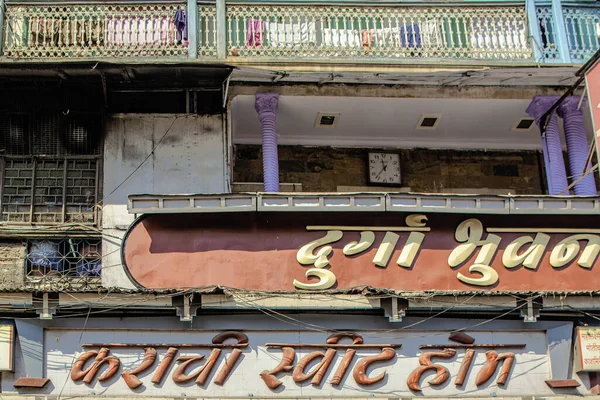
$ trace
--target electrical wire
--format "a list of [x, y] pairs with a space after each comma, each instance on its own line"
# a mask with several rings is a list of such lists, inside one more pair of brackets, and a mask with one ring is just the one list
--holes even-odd
[[[60, 391], [58, 396], [58, 400], [60, 400], [62, 396], [64, 390], [67, 384], [71, 374], [72, 369], [76, 359], [76, 352], [74, 352], [73, 355], [70, 368], [69, 369], [69, 373], [66, 375], [65, 380]], [[87, 315], [82, 328], [81, 331], [78, 344], [81, 345], [84, 333], [86, 329], [91, 311], [91, 307], [90, 309], [89, 307]]]
[[573, 310], [591, 318], [595, 319], [600, 321], [600, 316], [578, 309], [569, 305], [567, 305], [565, 306]]
[[[323, 326], [309, 323], [286, 315], [267, 307], [256, 304], [251, 300], [241, 297], [234, 292], [231, 292], [232, 295], [237, 297], [241, 302], [247, 304], [250, 308], [255, 309], [270, 317], [284, 323], [309, 330], [324, 333], [343, 333], [343, 332]], [[383, 334], [395, 333], [409, 329], [435, 318], [444, 313], [456, 307], [467, 303], [477, 295], [475, 294], [470, 297], [462, 303], [449, 307], [439, 312], [432, 316], [423, 319], [409, 325], [394, 329], [384, 330], [368, 335], [378, 337], [391, 337], [388, 335], [380, 335]], [[459, 332], [481, 326], [519, 310], [524, 307], [526, 302], [503, 313], [486, 320], [454, 330], [452, 332]], [[427, 336], [436, 336], [436, 334], [429, 334], [428, 332]], [[448, 333], [441, 333], [438, 335], [445, 335]], [[415, 337], [422, 337], [421, 335]], [[532, 299], [533, 297], [528, 298]]]

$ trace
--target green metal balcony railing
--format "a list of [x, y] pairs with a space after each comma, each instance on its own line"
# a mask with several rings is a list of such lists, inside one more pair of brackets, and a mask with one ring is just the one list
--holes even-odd
[[[584, 63], [600, 46], [597, 32], [600, 25], [600, 7], [567, 5], [555, 11], [557, 6], [532, 6], [528, 3], [500, 4], [388, 5], [304, 4], [242, 3], [226, 4], [226, 0], [196, 4], [188, 2], [84, 3], [7, 3], [3, 33], [2, 56], [15, 59], [50, 58], [60, 59], [116, 57], [193, 58], [247, 62], [325, 60], [392, 62], [396, 61], [537, 63]], [[188, 9], [193, 7], [189, 16], [190, 42], [182, 41], [172, 21], [178, 8]]]
[[227, 28], [229, 56], [261, 58], [350, 58], [466, 60], [525, 60], [533, 58], [528, 40], [525, 7], [519, 7], [409, 6], [369, 7], [347, 6], [326, 6], [235, 5], [227, 8]]
[[9, 5], [6, 12], [5, 31], [4, 56], [14, 58], [34, 58], [121, 57], [170, 57], [187, 55], [187, 49], [182, 42], [178, 43], [176, 39], [176, 31], [172, 20], [178, 6], [184, 7], [184, 3], [180, 4], [147, 4], [143, 5], [125, 4], [104, 5], [82, 4], [60, 6], [56, 5]]
[[[583, 5], [585, 6], [566, 6], [562, 7], [563, 21], [566, 34], [568, 48], [568, 52], [571, 62], [581, 64], [586, 62], [600, 47], [600, 42], [598, 37], [600, 26], [600, 7]], [[554, 18], [552, 7], [548, 6], [541, 6], [536, 9], [541, 35], [541, 47], [543, 51], [543, 57], [545, 62], [563, 62], [560, 56], [560, 40], [558, 39], [559, 31]]]

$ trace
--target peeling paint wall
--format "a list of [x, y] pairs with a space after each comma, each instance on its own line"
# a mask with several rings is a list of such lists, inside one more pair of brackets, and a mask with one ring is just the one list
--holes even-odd
[[226, 191], [226, 163], [225, 134], [223, 130], [223, 119], [222, 115], [120, 114], [109, 117], [106, 124], [106, 133], [104, 145], [104, 194], [102, 227], [104, 235], [103, 246], [103, 287], [133, 287], [122, 268], [119, 248], [122, 237], [135, 216], [127, 213], [127, 199], [129, 194], [220, 193]]
[[260, 92], [274, 92], [284, 96], [332, 96], [410, 98], [440, 98], [489, 99], [531, 99], [537, 95], [562, 95], [564, 92], [563, 88], [545, 87], [511, 87], [489, 86], [482, 87], [468, 86], [457, 88], [453, 86], [439, 86], [433, 85], [429, 86], [407, 85], [388, 86], [380, 85], [356, 85], [334, 84], [319, 85], [311, 84], [288, 84], [284, 85], [231, 85], [229, 92], [230, 102], [236, 95], [253, 95]]
[[2, 240], [0, 243], [0, 289], [9, 289], [22, 288], [24, 285], [25, 267], [24, 269], [25, 246], [21, 240]]

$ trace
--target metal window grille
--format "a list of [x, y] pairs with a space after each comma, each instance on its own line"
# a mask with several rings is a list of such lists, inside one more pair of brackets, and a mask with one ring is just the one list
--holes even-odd
[[0, 221], [19, 223], [42, 223], [46, 224], [71, 223], [96, 224], [98, 220], [97, 209], [94, 205], [98, 202], [100, 161], [99, 157], [75, 158], [6, 157], [3, 162], [4, 167], [1, 174], [2, 188], [2, 195], [0, 199]]
[[101, 140], [102, 124], [101, 115], [88, 113], [64, 115], [55, 112], [37, 113], [20, 112], [0, 114], [0, 221], [16, 223], [74, 223], [95, 224], [99, 220], [95, 205], [99, 198], [102, 145]]
[[81, 114], [70, 116], [61, 120], [59, 128], [59, 150], [61, 154], [70, 155], [101, 155], [101, 133], [102, 122], [99, 114]]
[[25, 261], [26, 276], [28, 284], [49, 283], [75, 283], [86, 284], [98, 282], [101, 275], [102, 265], [102, 244], [100, 238], [74, 239], [52, 240], [47, 239], [27, 240], [27, 255]]
[[33, 121], [30, 140], [32, 145], [31, 151], [33, 155], [59, 155], [59, 141], [58, 116], [55, 114], [44, 114], [36, 117]]
[[27, 125], [28, 119], [26, 114], [0, 115], [0, 155], [8, 154], [19, 155], [24, 155], [29, 153], [28, 148], [28, 133]]
[[77, 155], [101, 155], [102, 120], [99, 114], [79, 114], [64, 116], [60, 116], [56, 113], [29, 114], [25, 113], [5, 113], [0, 116], [0, 155], [64, 156]]

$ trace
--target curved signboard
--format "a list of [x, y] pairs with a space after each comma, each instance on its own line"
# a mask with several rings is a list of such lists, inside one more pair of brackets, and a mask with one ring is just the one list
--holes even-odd
[[278, 213], [158, 214], [142, 216], [129, 228], [123, 247], [123, 261], [130, 276], [139, 286], [153, 289], [202, 287], [216, 285], [243, 289], [268, 291], [342, 289], [365, 286], [398, 290], [447, 290], [574, 291], [597, 290], [600, 286], [600, 216], [537, 216], [493, 215], [375, 213]]

